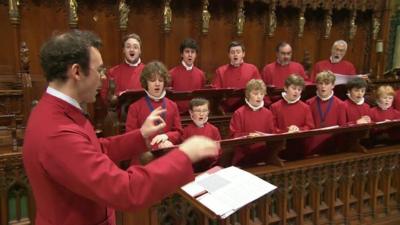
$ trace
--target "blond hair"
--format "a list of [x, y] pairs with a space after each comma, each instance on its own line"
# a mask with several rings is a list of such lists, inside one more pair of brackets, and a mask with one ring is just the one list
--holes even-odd
[[326, 71], [323, 71], [317, 74], [316, 79], [316, 83], [329, 83], [334, 84], [336, 79], [335, 75], [330, 71], [328, 70], [324, 70]]
[[247, 83], [245, 93], [245, 97], [248, 99], [250, 95], [250, 92], [255, 90], [257, 91], [261, 91], [265, 96], [266, 92], [266, 86], [262, 79], [252, 79]]
[[300, 76], [299, 76], [296, 74], [293, 74], [289, 75], [287, 79], [285, 81], [285, 87], [289, 87], [291, 85], [298, 86], [302, 88], [303, 89], [305, 85], [305, 83], [304, 79]]
[[395, 96], [395, 92], [392, 86], [388, 85], [383, 85], [381, 86], [380, 86], [376, 89], [375, 94], [376, 98], [379, 98], [384, 95]]

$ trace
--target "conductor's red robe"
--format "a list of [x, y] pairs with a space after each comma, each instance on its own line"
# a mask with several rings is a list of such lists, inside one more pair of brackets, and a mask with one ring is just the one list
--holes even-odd
[[179, 187], [193, 179], [193, 173], [190, 160], [183, 152], [175, 150], [165, 157], [160, 158], [145, 166], [131, 166], [125, 171], [120, 169], [117, 164], [121, 160], [130, 159], [133, 155], [137, 155], [146, 149], [141, 133], [137, 130], [118, 136], [102, 139], [98, 139], [91, 124], [85, 117], [79, 109], [64, 101], [48, 94], [44, 94], [38, 105], [32, 111], [26, 128], [23, 150], [23, 162], [35, 197], [36, 209], [35, 225], [58, 225], [62, 224], [85, 225], [91, 224], [102, 225], [115, 225], [114, 209], [127, 210], [133, 211], [150, 206], [169, 194], [173, 193]]

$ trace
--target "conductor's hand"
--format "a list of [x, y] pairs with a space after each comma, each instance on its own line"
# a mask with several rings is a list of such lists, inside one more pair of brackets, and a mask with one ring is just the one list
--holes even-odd
[[205, 158], [216, 157], [218, 154], [219, 145], [214, 141], [206, 137], [202, 136], [192, 136], [192, 137], [183, 142], [179, 147], [179, 149], [185, 153], [190, 159], [193, 163], [197, 162]]
[[162, 119], [161, 114], [166, 112], [165, 111], [162, 107], [158, 107], [152, 111], [146, 119], [140, 129], [140, 131], [143, 137], [146, 138], [153, 135], [165, 127], [166, 125], [165, 121]]

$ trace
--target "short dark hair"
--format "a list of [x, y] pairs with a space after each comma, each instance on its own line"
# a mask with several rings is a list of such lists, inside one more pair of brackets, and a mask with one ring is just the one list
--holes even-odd
[[152, 61], [146, 64], [142, 71], [140, 76], [140, 80], [142, 87], [146, 90], [148, 89], [147, 82], [149, 80], [155, 75], [158, 75], [162, 77], [164, 81], [164, 88], [168, 85], [170, 80], [170, 76], [168, 71], [166, 67], [162, 62], [158, 61], [154, 60], [156, 61]]
[[290, 46], [290, 44], [286, 42], [282, 42], [278, 43], [275, 49], [276, 52], [279, 52], [281, 50], [279, 49], [288, 45]]
[[241, 47], [243, 52], [245, 51], [245, 47], [244, 44], [240, 43], [242, 42], [237, 41], [233, 41], [229, 44], [228, 49], [228, 53], [232, 47], [236, 47], [239, 46]]
[[201, 106], [207, 104], [208, 106], [210, 105], [209, 100], [202, 98], [194, 98], [190, 101], [189, 105], [189, 109], [192, 110], [193, 110], [193, 108], [197, 106]]
[[285, 81], [285, 87], [289, 87], [291, 85], [298, 86], [302, 88], [303, 89], [305, 85], [305, 83], [304, 79], [300, 76], [299, 76], [296, 74], [293, 74], [289, 75], [287, 79]]
[[354, 88], [360, 89], [363, 88], [367, 88], [368, 84], [367, 84], [366, 80], [360, 77], [356, 77], [356, 78], [349, 80], [346, 85], [347, 86], [347, 90], [349, 91]]
[[66, 74], [70, 65], [74, 64], [78, 64], [86, 74], [88, 73], [90, 60], [90, 47], [99, 48], [101, 47], [101, 41], [99, 37], [93, 33], [89, 31], [74, 30], [72, 31], [54, 36], [41, 47], [40, 54], [40, 62], [48, 82], [54, 81], [55, 80], [66, 81], [68, 78]]
[[123, 49], [125, 46], [125, 44], [127, 40], [132, 38], [133, 39], [137, 40], [139, 43], [141, 47], [142, 44], [141, 39], [139, 35], [135, 33], [131, 33], [131, 34], [126, 35], [123, 37], [122, 44]]
[[182, 52], [183, 54], [184, 49], [188, 48], [193, 49], [197, 52], [198, 52], [198, 47], [197, 43], [194, 39], [190, 38], [187, 38], [183, 40], [181, 44], [179, 49], [181, 54]]

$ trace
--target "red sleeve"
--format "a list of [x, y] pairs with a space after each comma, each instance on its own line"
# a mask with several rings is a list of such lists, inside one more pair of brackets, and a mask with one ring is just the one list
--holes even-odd
[[269, 71], [268, 66], [267, 64], [263, 69], [262, 74], [262, 78], [266, 85], [271, 85], [272, 83], [272, 73]]
[[[178, 150], [173, 151], [165, 156], [155, 160], [145, 166], [131, 166], [125, 171], [120, 169], [107, 155], [102, 153], [90, 139], [86, 134], [79, 130], [65, 129], [59, 132], [56, 136], [49, 138], [45, 146], [45, 150], [40, 152], [39, 161], [49, 177], [55, 182], [67, 189], [73, 192], [97, 202], [100, 204], [123, 210], [134, 210], [147, 207], [155, 203], [193, 179], [193, 174], [191, 162], [187, 156], [182, 152]], [[136, 148], [140, 146], [133, 145], [124, 147]], [[112, 145], [115, 143], [111, 142], [108, 144]], [[168, 185], [164, 184], [168, 181]]]
[[212, 82], [212, 87], [217, 88], [222, 88], [222, 76], [219, 69], [217, 69], [215, 73], [214, 78]]
[[339, 100], [340, 101], [338, 105], [339, 108], [338, 123], [339, 126], [345, 125], [347, 122], [346, 111], [346, 107], [344, 103]]
[[170, 87], [174, 87], [174, 76], [175, 78], [174, 68], [169, 71], [170, 77], [170, 79], [171, 77], [170, 82], [168, 86]]
[[304, 67], [300, 64], [298, 64], [299, 70], [299, 75], [303, 77], [305, 81], [309, 81], [310, 80], [308, 76], [306, 76], [306, 74], [304, 70]]
[[313, 129], [315, 128], [314, 123], [315, 125], [314, 121], [311, 111], [310, 107], [307, 104], [306, 108], [307, 107], [305, 111], [305, 121], [304, 126], [300, 127], [300, 130], [304, 131], [308, 130]]
[[166, 136], [167, 135], [169, 140], [174, 144], [178, 144], [181, 142], [182, 130], [180, 115], [176, 104], [175, 103], [171, 101], [173, 103], [171, 108], [173, 109], [172, 113], [174, 114], [173, 123], [170, 131], [166, 132]]
[[[103, 152], [108, 155], [110, 159], [116, 163], [123, 160], [128, 160], [132, 158], [132, 155], [138, 155], [143, 152], [147, 149], [145, 141], [142, 136], [139, 129], [134, 129], [136, 130], [120, 135], [114, 136], [107, 138], [103, 138], [99, 139]], [[136, 148], [132, 148], [133, 145]]]
[[396, 93], [394, 100], [394, 104], [393, 105], [395, 109], [400, 110], [400, 90], [397, 90]]
[[349, 75], [353, 75], [357, 74], [356, 69], [353, 64], [350, 64], [351, 69], [350, 67], [351, 74]]
[[201, 77], [202, 83], [202, 88], [205, 88], [206, 84], [206, 77], [204, 72], [202, 71], [201, 70], [201, 75], [202, 79]]
[[247, 133], [243, 132], [243, 129], [241, 125], [242, 123], [242, 116], [238, 110], [237, 111], [236, 110], [232, 116], [230, 123], [229, 130], [230, 128], [230, 137], [232, 138], [247, 135]]
[[316, 76], [319, 72], [320, 71], [319, 69], [319, 65], [317, 62], [313, 67], [310, 77], [309, 81], [313, 83], [315, 83]]
[[253, 78], [256, 79], [262, 79], [262, 78], [259, 71], [257, 67], [254, 66]]
[[217, 141], [221, 140], [221, 136], [219, 131], [217, 127], [212, 127], [214, 128], [213, 131], [213, 139]]
[[139, 112], [138, 108], [135, 103], [134, 103], [129, 106], [127, 117], [125, 124], [126, 132], [128, 132], [132, 130], [137, 129], [141, 127], [142, 126], [138, 124]]

